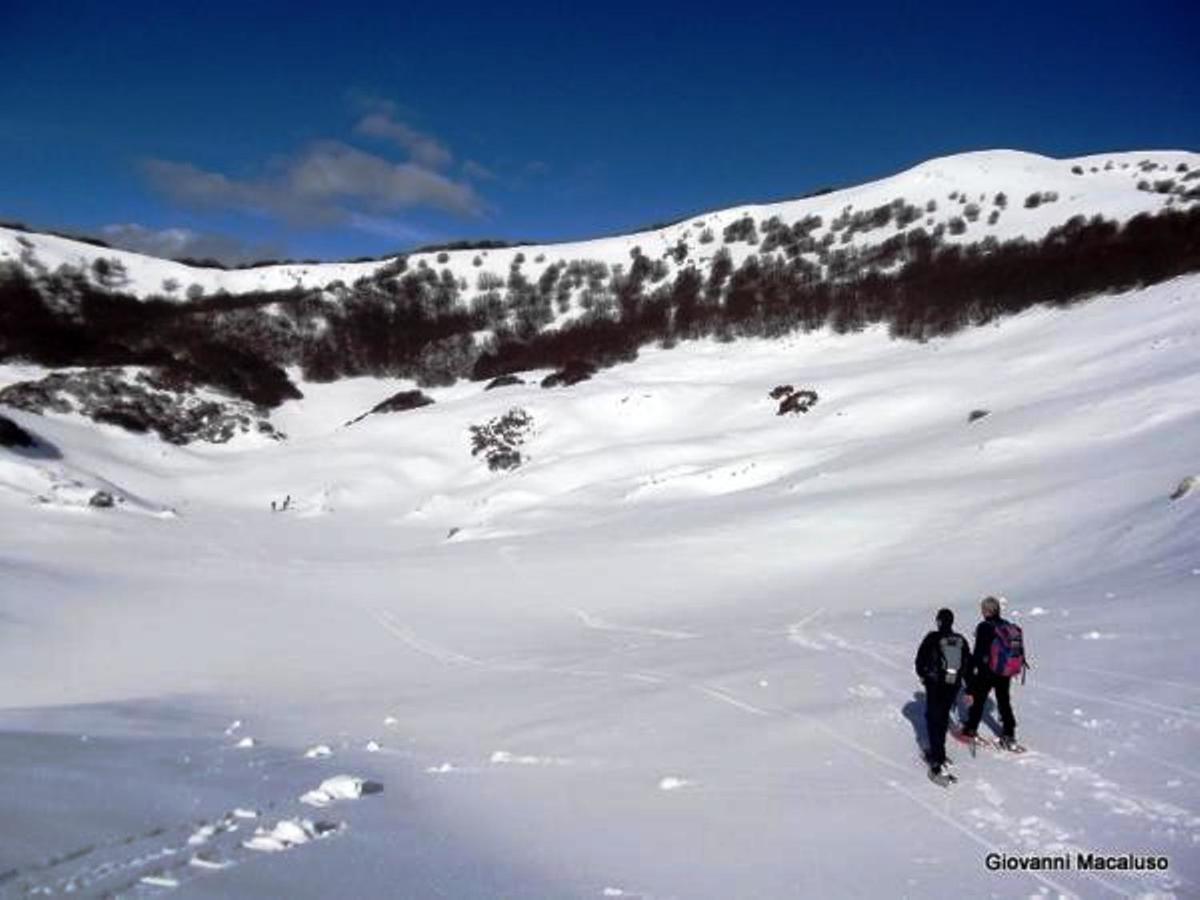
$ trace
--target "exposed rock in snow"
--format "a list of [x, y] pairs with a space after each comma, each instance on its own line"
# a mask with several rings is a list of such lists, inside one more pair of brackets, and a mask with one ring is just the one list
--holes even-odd
[[370, 415], [406, 411], [416, 409], [434, 404], [435, 400], [419, 390], [405, 390], [397, 393], [378, 404], [370, 410], [347, 422], [346, 427], [355, 424]]
[[107, 491], [97, 491], [91, 497], [88, 502], [89, 507], [105, 509], [114, 507], [116, 501], [111, 493]]
[[221, 397], [213, 392], [186, 386], [149, 371], [128, 370], [121, 368], [96, 368], [91, 370], [55, 372], [37, 381], [16, 383], [0, 390], [0, 402], [33, 413], [75, 413], [134, 432], [154, 432], [167, 442], [182, 445], [198, 440], [224, 444], [239, 434], [256, 432], [275, 440], [284, 439], [260, 410], [249, 402]]
[[1182, 479], [1170, 497], [1173, 502], [1183, 498], [1193, 491], [1198, 481], [1197, 476], [1191, 475]]
[[21, 448], [33, 448], [37, 442], [31, 434], [7, 417], [0, 415], [0, 447]]
[[523, 379], [516, 375], [503, 375], [493, 379], [485, 386], [484, 390], [491, 390], [502, 387], [520, 385], [525, 383]]

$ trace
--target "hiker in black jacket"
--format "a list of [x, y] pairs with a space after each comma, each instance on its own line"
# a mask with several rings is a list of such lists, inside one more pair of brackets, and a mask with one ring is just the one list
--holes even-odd
[[971, 704], [967, 721], [961, 733], [964, 738], [974, 740], [989, 694], [994, 688], [1003, 730], [1000, 745], [1006, 748], [1016, 747], [1015, 736], [1016, 722], [1011, 703], [1010, 689], [1011, 677], [999, 674], [992, 670], [990, 656], [997, 626], [1002, 623], [1000, 601], [988, 595], [981, 603], [982, 620], [976, 628], [973, 676], [967, 683], [967, 701]]
[[925, 717], [929, 746], [926, 756], [932, 775], [938, 776], [946, 762], [945, 741], [950, 713], [964, 679], [969, 673], [972, 662], [970, 646], [965, 637], [952, 630], [954, 616], [951, 610], [943, 608], [936, 614], [937, 630], [929, 632], [921, 642], [915, 660], [916, 673], [925, 686], [926, 700]]

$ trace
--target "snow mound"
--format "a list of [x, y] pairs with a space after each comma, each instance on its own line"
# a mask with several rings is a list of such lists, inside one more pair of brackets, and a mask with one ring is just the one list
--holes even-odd
[[331, 835], [341, 830], [345, 825], [320, 821], [314, 822], [308, 819], [293, 818], [281, 820], [273, 827], [269, 829], [260, 827], [251, 838], [242, 843], [246, 849], [262, 852], [281, 852]]
[[343, 774], [329, 778], [322, 782], [318, 788], [308, 791], [300, 797], [300, 802], [318, 808], [322, 808], [340, 800], [354, 800], [366, 794], [378, 793], [382, 791], [382, 785], [356, 776]]

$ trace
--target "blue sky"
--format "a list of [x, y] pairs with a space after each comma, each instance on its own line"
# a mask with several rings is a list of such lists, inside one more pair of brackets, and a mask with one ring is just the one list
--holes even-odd
[[456, 238], [567, 239], [611, 233], [740, 202], [777, 199], [883, 176], [927, 158], [970, 149], [1009, 147], [1062, 156], [1122, 149], [1199, 149], [1200, 6], [1194, 3], [884, 4], [604, 4], [567, 12], [564, 5], [208, 3], [194, 7], [158, 2], [19, 4], [0, 0], [0, 218], [112, 236], [135, 246], [203, 255], [344, 258]]

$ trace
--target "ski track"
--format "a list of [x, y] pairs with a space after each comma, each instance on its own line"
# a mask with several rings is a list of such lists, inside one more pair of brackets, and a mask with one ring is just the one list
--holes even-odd
[[806, 626], [824, 613], [824, 608], [818, 608], [796, 622], [788, 625], [785, 632], [790, 642], [811, 650], [822, 651], [826, 648], [817, 641], [809, 637], [806, 631]]
[[638, 626], [630, 626], [613, 623], [595, 616], [583, 610], [575, 609], [574, 611], [586, 628], [603, 631], [627, 633], [673, 640], [689, 640], [700, 636], [690, 632]]
[[1079, 665], [1066, 665], [1056, 664], [1054, 669], [1062, 671], [1074, 671], [1087, 674], [1104, 676], [1120, 680], [1126, 680], [1144, 683], [1160, 687], [1165, 687], [1192, 692], [1200, 692], [1200, 685], [1189, 684], [1163, 679], [1158, 679], [1135, 675], [1124, 672], [1118, 672]]
[[[1163, 759], [1142, 749], [1136, 749], [1100, 734], [1089, 735], [1089, 740], [1102, 742], [1110, 748], [1115, 748], [1121, 752], [1129, 753], [1145, 761], [1200, 781], [1200, 771], [1178, 763]], [[1048, 723], [1061, 726], [1062, 722], [1031, 709], [1027, 708], [1022, 711], [1022, 718]], [[1143, 714], [1159, 718], [1161, 713], [1145, 709], [1138, 709]], [[896, 669], [903, 669], [904, 667], [888, 659], [888, 665]], [[883, 659], [874, 653], [868, 653], [874, 658]], [[889, 688], [895, 693], [904, 694], [897, 689]], [[1043, 686], [1039, 678], [1038, 687]], [[1087, 699], [1101, 700], [1104, 698], [1092, 698]], [[893, 649], [893, 653], [900, 653]]]
[[[1109, 815], [1138, 815], [1150, 826], [1164, 827], [1170, 832], [1180, 829], [1190, 831], [1193, 845], [1200, 842], [1200, 817], [1178, 806], [1164, 801], [1138, 796], [1122, 790], [1118, 784], [1104, 777], [1088, 766], [1068, 763], [1040, 750], [1033, 750], [1012, 759], [1018, 767], [1039, 770], [1048, 784], [1081, 784], [1090, 799], [1102, 804]], [[1017, 817], [1007, 815], [994, 808], [1004, 804], [996, 791], [987, 781], [977, 780], [976, 787], [993, 808], [974, 808], [969, 813], [984, 824], [1002, 833], [1019, 835], [1026, 853], [1045, 853], [1055, 844], [1070, 852], [1094, 848], [1065, 843], [1063, 828], [1044, 818], [1041, 813]], [[1135, 896], [1093, 872], [1084, 874], [1108, 890], [1126, 896]], [[1190, 770], [1136, 751], [1128, 751], [1142, 758], [1190, 774]], [[831, 643], [855, 654], [862, 650], [836, 638]], [[903, 690], [888, 685], [887, 689], [895, 696], [906, 700], [909, 696]], [[1056, 791], [1061, 797], [1061, 789], [1053, 788], [1042, 793], [1049, 795]], [[879, 659], [878, 653], [866, 653], [867, 657]], [[890, 668], [903, 668], [889, 660]]]
[[[294, 836], [310, 829], [310, 836], [299, 841], [281, 842], [276, 850], [289, 850], [344, 832], [345, 822], [311, 821], [304, 816], [303, 799], [294, 797], [238, 807], [211, 818], [191, 818], [88, 844], [25, 866], [16, 866], [0, 874], [0, 896], [7, 896], [9, 887], [19, 896], [40, 896], [64, 894], [113, 897], [150, 889], [175, 889], [198, 877], [206, 877], [251, 862], [264, 854], [263, 846], [250, 846], [248, 841], [282, 831]], [[383, 786], [360, 779], [349, 779], [360, 784], [373, 785], [369, 793], [381, 791]], [[303, 756], [291, 755], [289, 761], [301, 766], [305, 761]], [[353, 799], [345, 796], [333, 800]]]
[[[1016, 834], [1017, 850], [1035, 852], [1053, 845], [1072, 851], [1077, 848], [1066, 840], [1070, 832], [1046, 818], [1040, 809], [1033, 815], [1010, 814], [1004, 810], [1006, 798], [981, 777], [972, 784], [987, 805], [967, 810], [977, 827], [973, 828], [890, 773], [911, 779], [911, 769], [816, 717], [795, 710], [766, 708], [743, 699], [728, 688], [651, 671], [626, 672], [551, 666], [533, 662], [494, 662], [461, 653], [421, 637], [388, 610], [366, 609], [387, 633], [412, 651], [448, 668], [466, 667], [511, 674], [536, 672], [576, 677], [619, 679], [686, 689], [748, 716], [799, 721], [855, 754], [873, 780], [942, 821], [971, 842], [991, 852], [1005, 852], [1005, 846], [978, 832], [985, 828], [1009, 838]], [[260, 855], [267, 844], [275, 843], [272, 829], [258, 829], [258, 847], [247, 845], [247, 823], [265, 821], [260, 812], [253, 821], [233, 811], [213, 819], [178, 823], [89, 845], [30, 866], [0, 873], [0, 886], [11, 885], [24, 894], [101, 892], [109, 896], [133, 890], [165, 890], [242, 864]], [[1154, 826], [1191, 831], [1193, 842], [1200, 838], [1200, 818], [1173, 804], [1128, 793], [1087, 766], [1071, 764], [1038, 750], [1015, 759], [1016, 765], [1037, 772], [1061, 794], [1061, 785], [1080, 786], [1112, 815], [1137, 816]], [[868, 646], [855, 645], [826, 629], [815, 642], [803, 630], [825, 611], [820, 608], [786, 629], [787, 641], [807, 649], [835, 648], [859, 670], [867, 659], [894, 671], [907, 668]], [[494, 751], [488, 759], [491, 766], [567, 766], [576, 762], [570, 758]], [[1042, 872], [1021, 873], [1062, 896], [1077, 896], [1076, 892]], [[1099, 888], [1122, 897], [1133, 897], [1134, 893], [1096, 873], [1080, 873]], [[274, 829], [295, 830], [302, 820], [285, 815], [274, 801], [265, 807], [277, 821]], [[666, 629], [638, 630], [640, 634], [665, 640], [678, 640], [700, 636]], [[246, 760], [250, 767], [303, 762], [304, 756], [269, 758]], [[465, 768], [445, 764], [425, 769], [430, 774], [488, 771], [481, 767]], [[311, 837], [315, 841], [342, 832], [345, 823], [320, 823], [325, 832]], [[88, 859], [118, 848], [134, 848], [116, 858], [88, 864]], [[690, 778], [678, 778], [679, 786], [720, 791], [721, 786], [703, 787]], [[908, 699], [908, 693], [885, 682], [885, 689], [899, 699]], [[598, 625], [584, 624], [602, 631], [628, 629], [606, 623]], [[864, 702], [877, 704], [877, 694], [856, 694]], [[276, 849], [289, 850], [308, 842], [281, 844]], [[47, 882], [37, 876], [54, 874]], [[1067, 696], [1078, 693], [1056, 688]]]
[[[1036, 751], [1024, 755], [1018, 762], [1039, 770], [1054, 781], [1086, 781], [1092, 789], [1092, 799], [1105, 804], [1111, 815], [1137, 815], [1167, 827], [1193, 829], [1193, 839], [1200, 839], [1200, 818], [1167, 802], [1136, 797], [1084, 766], [1075, 766]], [[654, 673], [656, 682], [686, 688], [720, 704], [760, 718], [793, 719], [817, 730], [866, 761], [911, 778], [911, 770], [825, 722], [795, 710], [767, 709], [742, 699], [728, 689]], [[991, 808], [974, 808], [971, 813], [979, 824], [1003, 835], [1016, 834], [1021, 842], [1019, 850], [1034, 852], [1052, 838], [1070, 833], [1044, 817], [1042, 812], [1016, 817], [1001, 812], [993, 802]], [[921, 807], [988, 852], [1005, 852], [1003, 845], [993, 842], [892, 777], [872, 769], [871, 776], [889, 790]], [[415, 651], [447, 665], [461, 664], [463, 660], [492, 671], [514, 671], [513, 666], [478, 660], [428, 642], [388, 616], [389, 630]], [[829, 644], [850, 656], [871, 659], [893, 670], [902, 670], [906, 667], [869, 648], [857, 647], [832, 632], [822, 632], [822, 651]], [[813, 641], [804, 634], [803, 628], [824, 612], [820, 608], [787, 628], [787, 640], [812, 650]], [[1109, 893], [1130, 898], [1141, 891], [1130, 891], [1096, 873], [1090, 872], [1079, 875]], [[1064, 897], [1080, 896], [1060, 882], [1039, 872], [1020, 873]], [[531, 664], [516, 671], [534, 671], [566, 675], [580, 675], [578, 670]], [[612, 678], [646, 679], [646, 673], [596, 672], [589, 670], [588, 675], [603, 674]], [[520, 757], [529, 765], [554, 757]], [[981, 788], [985, 800], [995, 801], [997, 794]], [[1064, 845], [1068, 850], [1083, 849], [1074, 845]], [[895, 695], [904, 692], [890, 688]]]
[[1064, 688], [1039, 680], [1039, 687], [1052, 692], [1092, 702], [1121, 707], [1145, 714], [1159, 716], [1163, 714], [1185, 718], [1190, 724], [1200, 723], [1200, 712], [1143, 700], [1116, 699], [1081, 691]]

